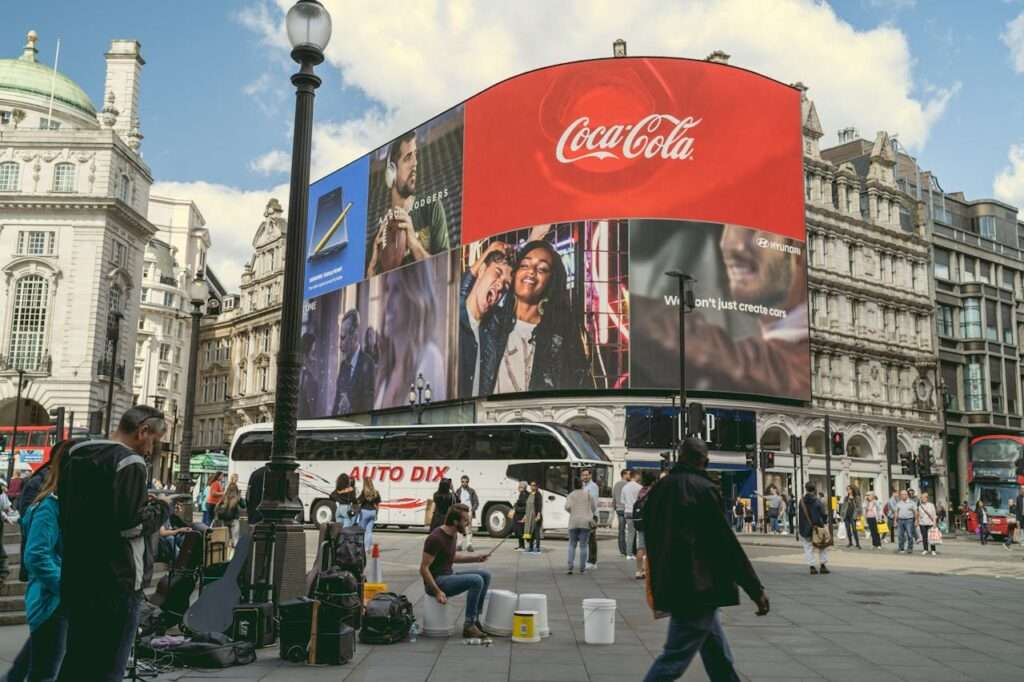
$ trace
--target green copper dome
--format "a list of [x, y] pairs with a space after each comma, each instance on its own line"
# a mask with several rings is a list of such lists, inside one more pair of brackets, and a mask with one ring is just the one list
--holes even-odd
[[34, 32], [30, 32], [23, 54], [17, 59], [0, 59], [0, 90], [15, 93], [21, 93], [49, 98], [52, 88], [54, 100], [76, 109], [94, 118], [96, 111], [87, 94], [73, 81], [57, 71], [55, 78], [52, 68], [36, 61], [37, 50], [35, 46], [36, 36]]

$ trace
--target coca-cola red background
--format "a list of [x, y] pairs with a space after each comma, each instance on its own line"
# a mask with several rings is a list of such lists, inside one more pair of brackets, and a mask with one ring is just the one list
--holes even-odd
[[[504, 81], [466, 102], [462, 241], [467, 243], [520, 226], [613, 216], [688, 219], [743, 224], [804, 241], [800, 99], [798, 90], [749, 71], [702, 61], [662, 58], [596, 59], [545, 68]], [[581, 117], [589, 118], [589, 127], [635, 126], [652, 113], [700, 121], [682, 133], [692, 139], [689, 158], [625, 158], [623, 143], [605, 149], [610, 155], [564, 163], [555, 156], [564, 131]], [[647, 137], [669, 134], [674, 124], [667, 119]], [[587, 148], [571, 154], [566, 148], [568, 158], [592, 151]]]

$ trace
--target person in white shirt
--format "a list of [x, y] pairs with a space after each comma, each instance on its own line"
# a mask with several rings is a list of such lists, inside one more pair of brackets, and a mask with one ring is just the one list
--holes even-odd
[[920, 495], [920, 501], [918, 507], [917, 514], [923, 548], [922, 555], [927, 555], [930, 551], [932, 555], [937, 555], [935, 544], [929, 544], [929, 533], [932, 528], [937, 525], [937, 514], [935, 506], [929, 499], [928, 493], [922, 492]]
[[623, 486], [621, 493], [621, 501], [623, 506], [626, 525], [626, 538], [627, 560], [635, 560], [635, 546], [636, 530], [632, 518], [634, 505], [636, 502], [642, 487], [637, 480], [638, 476], [638, 472], [633, 472], [632, 479]]
[[464, 541], [459, 541], [458, 550], [462, 551], [465, 545], [465, 551], [470, 552], [474, 551], [472, 544], [473, 522], [479, 504], [479, 500], [477, 494], [474, 489], [469, 486], [470, 478], [464, 474], [461, 478], [461, 484], [456, 493], [459, 503], [463, 504], [470, 509], [470, 523], [466, 525], [464, 536]]
[[597, 568], [598, 553], [597, 544], [597, 507], [599, 499], [599, 487], [592, 479], [593, 475], [592, 471], [588, 469], [581, 470], [581, 477], [582, 489], [586, 491], [591, 498], [594, 505], [594, 512], [592, 517], [591, 532], [588, 537], [588, 549], [589, 555], [587, 568], [592, 570]]

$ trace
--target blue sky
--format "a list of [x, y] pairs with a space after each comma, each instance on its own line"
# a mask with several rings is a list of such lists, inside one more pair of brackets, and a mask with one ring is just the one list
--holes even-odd
[[[964, 190], [970, 198], [993, 196], [996, 177], [1009, 168], [1012, 145], [1019, 145], [1019, 163], [1003, 180], [999, 194], [1008, 201], [1024, 203], [1024, 18], [1015, 33], [1010, 22], [1024, 14], [1024, 2], [997, 0], [843, 0], [826, 4], [808, 0], [694, 0], [680, 4], [656, 0], [489, 3], [462, 0], [421, 2], [325, 0], [335, 18], [335, 35], [320, 73], [325, 83], [318, 93], [314, 179], [493, 82], [537, 65], [610, 53], [610, 42], [621, 35], [629, 41], [631, 53], [702, 57], [717, 47], [733, 54], [733, 62], [788, 82], [802, 80], [819, 108], [828, 143], [835, 142], [835, 130], [851, 124], [869, 139], [880, 128], [896, 132], [925, 167], [934, 170], [946, 191]], [[289, 0], [177, 0], [173, 2], [33, 0], [6, 7], [0, 29], [0, 55], [17, 56], [30, 28], [39, 32], [40, 59], [51, 63], [57, 37], [62, 39], [60, 70], [76, 80], [101, 107], [104, 72], [103, 54], [112, 38], [138, 38], [145, 58], [140, 105], [144, 155], [162, 193], [193, 197], [206, 217], [214, 238], [213, 262], [231, 285], [239, 273], [266, 199], [273, 194], [285, 202], [293, 98], [288, 76], [293, 70], [279, 26]], [[1019, 46], [1018, 73], [1009, 42]]]

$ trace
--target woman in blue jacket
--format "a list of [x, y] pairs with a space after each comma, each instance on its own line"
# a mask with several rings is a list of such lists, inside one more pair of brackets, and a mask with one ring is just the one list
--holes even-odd
[[62, 546], [59, 525], [59, 509], [56, 490], [60, 474], [60, 458], [73, 442], [64, 441], [53, 448], [49, 470], [46, 480], [36, 497], [21, 519], [22, 533], [26, 539], [23, 560], [28, 577], [25, 598], [26, 615], [30, 630], [29, 638], [14, 661], [6, 679], [10, 682], [48, 682], [57, 679], [65, 651], [67, 623], [60, 604]]

